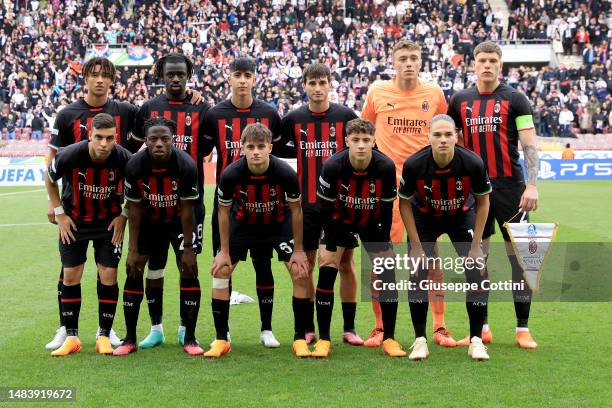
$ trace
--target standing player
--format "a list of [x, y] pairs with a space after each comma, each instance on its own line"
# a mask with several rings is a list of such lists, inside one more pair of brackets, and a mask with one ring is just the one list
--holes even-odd
[[123, 298], [127, 334], [121, 346], [114, 351], [113, 355], [122, 356], [137, 351], [136, 330], [140, 305], [143, 297], [143, 273], [146, 262], [155, 256], [156, 268], [163, 269], [166, 263], [169, 246], [172, 245], [180, 275], [180, 315], [185, 327], [184, 351], [190, 355], [200, 355], [204, 352], [199, 346], [195, 337], [195, 331], [201, 296], [195, 252], [197, 245], [193, 239], [196, 226], [193, 205], [198, 202], [197, 172], [196, 165], [189, 155], [173, 146], [173, 137], [176, 133], [176, 123], [163, 117], [147, 119], [144, 126], [146, 148], [135, 154], [126, 168], [126, 199], [131, 202], [129, 214], [130, 228], [129, 250], [126, 268], [127, 274]]
[[[136, 117], [133, 133], [134, 138], [143, 142], [143, 127], [146, 120], [152, 117], [162, 117], [173, 120], [177, 124], [176, 132], [173, 136], [173, 144], [176, 148], [185, 152], [193, 159], [197, 166], [198, 174], [198, 188], [199, 198], [194, 204], [196, 228], [197, 234], [194, 238], [196, 245], [196, 255], [202, 251], [202, 241], [204, 214], [204, 181], [203, 162], [206, 142], [204, 122], [206, 113], [210, 106], [206, 103], [192, 104], [187, 95], [187, 83], [193, 72], [193, 64], [191, 60], [182, 54], [171, 53], [159, 59], [154, 65], [154, 74], [156, 78], [163, 81], [165, 86], [165, 93], [144, 103]], [[164, 269], [160, 265], [159, 253], [154, 253], [150, 255], [146, 278], [145, 290], [150, 318], [152, 327], [149, 335], [138, 344], [140, 348], [151, 348], [163, 343], [165, 339], [162, 323], [163, 303]], [[184, 344], [185, 328], [181, 323], [178, 336], [180, 344]]]
[[[508, 85], [499, 83], [499, 75], [502, 69], [502, 52], [500, 47], [493, 42], [488, 41], [480, 44], [474, 49], [474, 67], [477, 78], [476, 86], [459, 92], [451, 98], [449, 113], [461, 130], [464, 146], [472, 150], [481, 157], [486, 165], [493, 189], [489, 214], [484, 232], [485, 253], [488, 253], [489, 238], [494, 232], [495, 219], [501, 229], [512, 271], [512, 280], [516, 282], [523, 280], [523, 271], [513, 250], [508, 233], [502, 225], [506, 222], [515, 221], [519, 211], [527, 212], [537, 210], [538, 196], [536, 185], [538, 169], [538, 155], [531, 106], [526, 96]], [[529, 333], [528, 324], [532, 292], [528, 289], [513, 292], [515, 311], [517, 320], [516, 333], [516, 341], [521, 348], [535, 349], [537, 344]], [[519, 158], [518, 144], [519, 140], [523, 149], [527, 178], [525, 182]], [[492, 337], [488, 324], [484, 325], [482, 336], [485, 342], [490, 341]], [[460, 344], [468, 345], [464, 338]]]
[[221, 176], [218, 186], [220, 250], [216, 256], [211, 271], [213, 276], [212, 291], [212, 310], [216, 331], [216, 339], [204, 357], [217, 358], [229, 352], [231, 347], [227, 337], [229, 316], [230, 284], [231, 274], [238, 262], [246, 260], [246, 252], [259, 259], [271, 259], [273, 247], [280, 261], [285, 262], [293, 282], [293, 305], [295, 324], [295, 335], [292, 350], [299, 357], [308, 357], [310, 353], [304, 338], [308, 297], [308, 262], [302, 246], [302, 213], [300, 201], [300, 190], [296, 173], [284, 162], [270, 154], [272, 150], [272, 134], [269, 129], [261, 124], [253, 124], [246, 127], [241, 137], [243, 157], [228, 166]]
[[[68, 105], [59, 112], [53, 126], [49, 143], [49, 162], [51, 162], [59, 150], [72, 144], [88, 139], [92, 126], [93, 118], [100, 113], [107, 113], [115, 119], [117, 133], [115, 142], [133, 152], [138, 148], [128, 136], [138, 109], [129, 103], [108, 99], [108, 92], [116, 77], [116, 68], [109, 59], [98, 57], [94, 57], [85, 63], [82, 70], [82, 75], [85, 82], [86, 89], [84, 98], [78, 100]], [[58, 298], [60, 317], [60, 326], [53, 340], [46, 345], [46, 349], [56, 349], [66, 340], [66, 328], [62, 317], [61, 291], [62, 283], [64, 278], [61, 272], [58, 284]], [[50, 222], [56, 223], [52, 205], [49, 200], [47, 216]], [[111, 329], [110, 338], [114, 347], [122, 343]], [[98, 294], [102, 286], [98, 281]]]
[[[130, 154], [127, 150], [116, 144], [116, 123], [112, 116], [102, 113], [93, 118], [90, 139], [73, 144], [54, 157], [49, 168], [45, 183], [60, 232], [59, 246], [64, 278], [61, 290], [61, 301], [62, 315], [66, 330], [66, 337], [61, 346], [50, 354], [54, 356], [64, 356], [81, 350], [81, 343], [78, 337], [78, 325], [81, 302], [81, 282], [89, 241], [93, 241], [99, 281], [98, 287], [100, 332], [96, 344], [96, 352], [110, 355], [113, 351], [109, 337], [113, 322], [118, 298], [117, 268], [120, 258], [126, 218], [122, 213], [121, 206], [122, 197], [119, 189]], [[61, 178], [63, 187], [61, 201], [57, 183]]]
[[[240, 57], [234, 60], [229, 67], [229, 81], [231, 89], [231, 98], [219, 103], [208, 111], [205, 125], [210, 141], [209, 149], [216, 148], [217, 156], [216, 176], [218, 181], [227, 166], [241, 157], [241, 134], [247, 125], [258, 122], [269, 128], [272, 132], [273, 142], [277, 142], [280, 138], [280, 118], [278, 112], [270, 105], [253, 97], [253, 90], [256, 80], [256, 64], [254, 60]], [[274, 282], [272, 274], [271, 263], [269, 259], [251, 258], [256, 274], [256, 286], [259, 303], [261, 322], [261, 329], [260, 340], [265, 347], [279, 347], [280, 343], [276, 339], [272, 331], [271, 323], [274, 293]], [[218, 206], [217, 197], [216, 191], [212, 217], [212, 232], [213, 256], [217, 253], [220, 247], [217, 211]]]
[[[346, 139], [347, 149], [335, 154], [325, 162], [322, 168], [317, 193], [321, 200], [321, 221], [324, 233], [319, 250], [319, 274], [316, 292], [316, 305], [320, 339], [315, 345], [311, 357], [326, 358], [330, 352], [330, 326], [334, 300], [333, 289], [340, 261], [346, 248], [353, 248], [357, 246], [357, 234], [361, 240], [371, 259], [383, 256], [392, 257], [390, 234], [393, 202], [396, 198], [395, 169], [393, 161], [378, 150], [373, 149], [375, 142], [375, 129], [371, 122], [358, 119], [347, 122]], [[380, 298], [384, 332], [383, 353], [399, 357], [407, 355], [393, 338], [397, 308], [397, 294], [393, 293], [391, 298]], [[395, 271], [388, 271], [385, 275], [385, 279], [391, 279], [391, 274]]]
[[[396, 168], [396, 177], [399, 182], [403, 164], [406, 159], [428, 144], [428, 125], [431, 118], [437, 114], [447, 113], [447, 106], [443, 91], [437, 85], [419, 80], [419, 73], [422, 65], [421, 48], [414, 42], [403, 39], [395, 44], [392, 51], [393, 65], [397, 75], [393, 79], [374, 83], [368, 92], [361, 117], [375, 124], [377, 145], [378, 149], [387, 155], [394, 161]], [[455, 346], [455, 341], [445, 329], [443, 293], [435, 293], [440, 298], [432, 304], [434, 335], [434, 342], [446, 346]], [[391, 234], [392, 243], [404, 242], [404, 228], [399, 211], [398, 203], [394, 203], [394, 213]], [[380, 309], [374, 300], [373, 307], [377, 325], [364, 345], [374, 347], [379, 345], [383, 338], [381, 331]], [[430, 273], [442, 278], [442, 270], [434, 269]]]
[[[308, 344], [314, 341], [314, 298], [315, 294], [312, 274], [314, 269], [321, 232], [320, 208], [316, 194], [317, 184], [322, 164], [331, 156], [344, 148], [346, 122], [358, 118], [352, 109], [330, 102], [328, 97], [331, 86], [331, 73], [328, 67], [319, 63], [314, 63], [304, 69], [302, 77], [302, 85], [308, 97], [308, 104], [289, 112], [282, 120], [282, 145], [293, 147], [291, 157], [297, 157], [297, 168], [303, 197], [302, 206], [304, 217], [304, 247], [309, 263], [309, 294], [310, 298], [306, 340]], [[356, 309], [357, 284], [353, 258], [353, 248], [347, 248], [344, 252], [339, 267], [341, 281], [340, 292], [344, 321], [343, 341], [360, 346], [364, 342], [356, 333], [354, 324]]]
[[[448, 235], [460, 257], [464, 258], [466, 281], [481, 288], [484, 277], [484, 257], [481, 247], [482, 236], [489, 209], [489, 196], [491, 186], [482, 160], [472, 152], [456, 145], [455, 122], [448, 115], [436, 115], [430, 122], [430, 146], [424, 148], [407, 159], [403, 167], [399, 191], [401, 215], [408, 234], [410, 245], [410, 258], [415, 259], [434, 259], [436, 241], [443, 233]], [[427, 268], [422, 268], [409, 278], [417, 289], [409, 291], [409, 305], [416, 338], [409, 356], [411, 360], [425, 359], [429, 354], [426, 337], [426, 323], [428, 307], [428, 292], [419, 289], [422, 282], [427, 279]], [[466, 292], [466, 304], [470, 325], [470, 347], [468, 353], [474, 360], [488, 360], [489, 356], [481, 338], [489, 291], [476, 290]], [[474, 200], [477, 208], [474, 214]]]

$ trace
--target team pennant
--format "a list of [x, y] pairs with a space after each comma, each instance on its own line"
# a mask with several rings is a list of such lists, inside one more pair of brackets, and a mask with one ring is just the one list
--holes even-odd
[[527, 222], [511, 223], [506, 222], [504, 225], [510, 236], [515, 253], [524, 272], [523, 274], [526, 282], [533, 291], [538, 291], [540, 286], [540, 281], [544, 263], [554, 240], [558, 227], [558, 223], [531, 223]]

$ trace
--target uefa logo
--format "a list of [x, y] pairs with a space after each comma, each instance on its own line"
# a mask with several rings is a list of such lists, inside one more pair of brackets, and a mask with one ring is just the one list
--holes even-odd
[[530, 224], [528, 228], [528, 234], [529, 236], [533, 236], [537, 235], [537, 229], [535, 225], [534, 224]]

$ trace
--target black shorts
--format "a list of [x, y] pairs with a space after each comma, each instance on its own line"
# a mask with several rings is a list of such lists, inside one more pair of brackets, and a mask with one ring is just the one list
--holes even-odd
[[111, 243], [113, 231], [107, 231], [110, 220], [106, 223], [96, 224], [78, 224], [76, 232], [74, 233], [76, 240], [70, 244], [64, 244], [59, 239], [59, 249], [62, 266], [69, 268], [78, 266], [85, 263], [87, 259], [87, 253], [89, 241], [93, 241], [95, 262], [105, 267], [113, 268], [117, 268], [122, 254], [122, 243], [116, 246]]
[[[502, 225], [506, 222], [519, 222], [523, 212], [519, 213], [519, 205], [521, 197], [525, 189], [525, 185], [522, 183], [515, 186], [500, 188], [494, 188], [490, 194], [490, 205], [488, 217], [484, 228], [483, 239], [488, 238], [495, 233], [495, 221], [497, 221], [505, 241], [509, 242], [510, 238], [506, 230]], [[528, 215], [526, 218], [528, 222]]]
[[452, 216], [435, 217], [430, 215], [423, 214], [418, 211], [413, 211], [416, 226], [423, 249], [428, 257], [435, 257], [435, 245], [438, 238], [443, 234], [447, 234], [459, 256], [467, 256], [471, 245], [475, 223], [475, 214], [474, 209], [470, 211]]
[[303, 246], [305, 251], [313, 251], [318, 250], [322, 234], [322, 227], [320, 215], [320, 207], [317, 205], [302, 205], [303, 215]]
[[252, 259], [270, 259], [273, 255], [273, 250], [275, 250], [279, 261], [288, 262], [293, 254], [294, 244], [292, 234], [291, 221], [289, 220], [280, 225], [282, 226], [271, 233], [271, 231], [259, 230], [258, 232], [241, 230], [236, 227], [232, 227], [230, 233], [230, 254], [232, 264], [246, 260], [247, 252], [249, 252]]
[[337, 246], [349, 249], [357, 248], [359, 245], [358, 237], [367, 252], [376, 253], [392, 248], [389, 231], [384, 232], [377, 223], [363, 228], [354, 229], [337, 225], [335, 228], [335, 243], [330, 243], [328, 239], [323, 232], [321, 240], [321, 244], [327, 246]]
[[[172, 246], [175, 256], [177, 265], [179, 265], [182, 257], [184, 242], [182, 228], [180, 222], [175, 222], [166, 224], [162, 223], [153, 223], [145, 222], [140, 225], [138, 244], [138, 250], [140, 254], [148, 257], [148, 265], [150, 270], [157, 270], [164, 269], [167, 263], [169, 246]], [[198, 234], [194, 232], [192, 237], [194, 244]]]

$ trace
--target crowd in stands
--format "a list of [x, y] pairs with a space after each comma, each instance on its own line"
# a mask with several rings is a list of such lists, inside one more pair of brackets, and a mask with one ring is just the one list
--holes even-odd
[[[494, 14], [486, 0], [395, 1], [377, 0], [224, 0], [220, 1], [202, 0], [165, 1], [159, 0], [64, 0], [16, 1], [0, 0], [0, 129], [6, 129], [4, 138], [16, 138], [19, 128], [29, 128], [31, 138], [41, 138], [54, 119], [57, 111], [83, 94], [83, 83], [79, 76], [87, 48], [94, 44], [139, 44], [153, 50], [153, 57], [157, 58], [168, 52], [183, 52], [194, 60], [194, 74], [190, 86], [202, 91], [207, 101], [212, 104], [228, 96], [229, 86], [225, 78], [228, 64], [236, 55], [256, 56], [259, 66], [257, 96], [277, 107], [281, 115], [304, 102], [305, 95], [300, 86], [302, 67], [314, 60], [329, 64], [334, 74], [332, 100], [360, 111], [368, 88], [374, 81], [392, 77], [390, 47], [400, 36], [415, 40], [423, 45], [422, 79], [437, 81], [447, 96], [474, 83], [475, 79], [470, 67], [474, 45], [486, 40], [547, 38], [554, 41], [561, 35], [561, 52], [583, 55], [584, 64], [577, 68], [519, 68], [510, 70], [506, 79], [510, 85], [523, 89], [535, 106], [539, 134], [552, 136], [570, 132], [570, 127], [560, 127], [569, 117], [563, 107], [572, 114], [573, 127], [592, 132], [607, 132], [610, 124], [612, 82], [609, 57], [612, 21], [609, 2], [556, 0], [510, 1], [509, 33], [503, 33], [499, 16]], [[162, 90], [148, 68], [119, 67], [119, 77], [112, 91], [114, 97], [139, 105]]]

